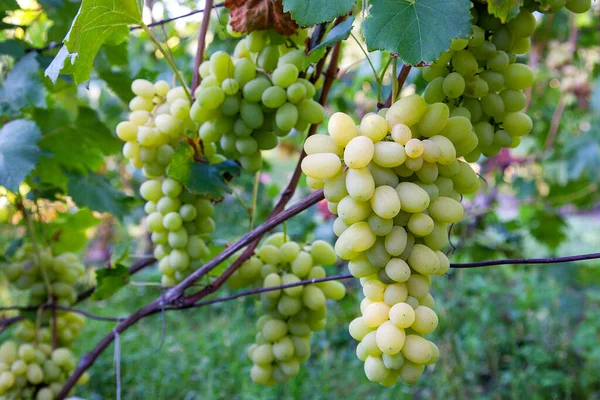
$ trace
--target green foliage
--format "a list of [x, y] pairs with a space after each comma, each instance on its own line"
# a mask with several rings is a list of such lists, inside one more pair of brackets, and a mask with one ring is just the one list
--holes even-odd
[[121, 264], [117, 264], [113, 267], [96, 269], [96, 275], [97, 285], [95, 290], [91, 297], [92, 300], [104, 300], [110, 297], [129, 282], [129, 269]]
[[71, 28], [64, 40], [65, 44], [47, 69], [45, 73], [55, 83], [60, 72], [72, 74], [77, 84], [89, 79], [94, 59], [102, 44], [118, 44], [126, 40], [129, 35], [128, 25], [141, 22], [141, 14], [139, 6], [136, 0], [125, 0], [118, 2], [111, 0], [83, 0], [78, 13], [72, 24]]
[[372, 0], [369, 17], [364, 21], [364, 36], [369, 50], [383, 50], [398, 54], [401, 61], [407, 64], [416, 65], [422, 62], [434, 62], [442, 52], [448, 50], [452, 39], [457, 38], [466, 38], [471, 34], [470, 9], [471, 2], [467, 0], [453, 0], [449, 1], [425, 0], [414, 1], [408, 0]]
[[209, 164], [206, 162], [194, 162], [194, 150], [189, 144], [185, 143], [177, 148], [168, 169], [168, 176], [173, 178], [183, 183], [192, 193], [202, 195], [208, 195], [215, 198], [221, 198], [224, 194], [232, 192], [226, 182], [240, 173], [240, 167], [236, 162], [229, 160], [216, 164]]
[[501, 21], [505, 22], [515, 17], [519, 13], [520, 9], [523, 4], [524, 0], [488, 0], [488, 12], [492, 15], [497, 16]]
[[74, 213], [63, 213], [58, 215], [56, 219], [44, 225], [43, 239], [50, 244], [55, 254], [67, 252], [78, 252], [85, 248], [87, 241], [86, 230], [100, 223], [100, 219], [96, 218], [90, 210], [86, 209], [81, 209]]
[[110, 213], [122, 220], [129, 210], [131, 204], [135, 202], [134, 198], [130, 197], [119, 191], [110, 183], [106, 177], [93, 173], [89, 173], [85, 175], [71, 174], [68, 175], [68, 193], [79, 206], [84, 206], [92, 210]]
[[283, 0], [284, 11], [291, 13], [293, 19], [301, 26], [308, 26], [317, 24], [322, 22], [331, 21], [335, 18], [349, 12], [355, 4], [355, 0], [312, 0], [307, 2], [303, 0]]
[[325, 55], [326, 48], [332, 46], [340, 41], [345, 40], [349, 37], [353, 27], [354, 17], [350, 17], [336, 26], [332, 28], [322, 42], [320, 43], [312, 49], [304, 61], [306, 68], [309, 65], [318, 61]]
[[31, 52], [17, 62], [14, 67], [8, 75], [3, 85], [0, 89], [0, 116], [7, 116], [14, 117], [18, 116], [21, 109], [33, 107], [46, 108], [46, 90], [41, 81], [39, 68], [39, 64], [36, 58], [36, 53]]
[[17, 191], [21, 183], [34, 167], [38, 160], [40, 155], [40, 149], [37, 144], [40, 139], [41, 134], [39, 129], [34, 122], [25, 120], [15, 120], [4, 125], [0, 131], [0, 185], [12, 191]]

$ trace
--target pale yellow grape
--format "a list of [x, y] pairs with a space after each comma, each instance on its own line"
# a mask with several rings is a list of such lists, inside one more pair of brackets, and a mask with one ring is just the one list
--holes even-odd
[[367, 219], [369, 226], [375, 235], [380, 236], [385, 236], [389, 234], [393, 228], [393, 219], [384, 219], [373, 213]]
[[389, 318], [391, 322], [395, 325], [400, 328], [409, 328], [414, 323], [416, 316], [415, 311], [412, 306], [405, 302], [401, 302], [396, 304], [391, 307], [389, 314]]
[[[300, 296], [303, 290], [303, 286], [294, 286], [296, 287], [292, 287], [284, 289], [283, 290], [285, 294], [292, 297], [296, 297]], [[300, 281], [301, 279], [295, 275], [293, 274], [287, 273], [282, 276], [282, 285], [286, 285], [295, 283]]]
[[130, 110], [135, 111], [148, 111], [148, 112], [152, 110], [154, 106], [152, 99], [138, 96], [136, 96], [129, 102], [129, 106]]
[[421, 298], [427, 295], [429, 292], [430, 283], [428, 278], [422, 275], [418, 274], [412, 274], [406, 283], [408, 289], [408, 293], [412, 296], [416, 298]]
[[364, 321], [363, 317], [358, 317], [351, 321], [349, 325], [349, 332], [352, 337], [357, 341], [361, 341], [367, 333], [371, 332], [373, 329], [367, 326]]
[[428, 334], [433, 332], [437, 328], [439, 320], [435, 312], [430, 308], [425, 306], [419, 305], [415, 311], [415, 320], [411, 328], [416, 331], [423, 334]]
[[443, 103], [435, 103], [429, 106], [421, 118], [418, 124], [419, 131], [422, 136], [429, 137], [438, 134], [444, 127], [449, 117], [450, 111], [447, 105]]
[[464, 210], [461, 204], [457, 201], [449, 197], [441, 196], [430, 203], [428, 211], [429, 211], [431, 217], [438, 221], [449, 223], [457, 223], [463, 218]]
[[140, 111], [134, 111], [129, 114], [129, 121], [138, 126], [141, 126], [146, 124], [150, 119], [150, 115], [148, 111], [142, 110], [138, 110]]
[[379, 357], [368, 356], [364, 364], [364, 368], [365, 374], [370, 381], [375, 382], [381, 382], [389, 375], [389, 370], [385, 366], [382, 359]]
[[250, 375], [253, 382], [263, 384], [268, 384], [272, 378], [273, 369], [271, 365], [260, 365], [256, 364], [252, 366], [250, 371]]
[[431, 358], [433, 354], [429, 341], [420, 336], [411, 334], [406, 336], [404, 345], [402, 349], [402, 353], [405, 358], [410, 361], [414, 363], [423, 364], [427, 363]]
[[391, 186], [396, 187], [399, 182], [399, 177], [391, 169], [382, 167], [373, 162], [368, 165], [368, 167], [372, 174], [375, 182], [376, 186], [387, 185]]
[[363, 315], [366, 309], [369, 305], [373, 304], [373, 302], [372, 300], [368, 298], [364, 298], [360, 303], [360, 310]]
[[124, 121], [119, 123], [116, 127], [116, 134], [121, 140], [131, 142], [137, 140], [137, 133], [138, 129], [136, 125], [129, 121]]
[[423, 160], [429, 163], [434, 163], [439, 161], [441, 153], [439, 146], [434, 142], [430, 140], [423, 140], [422, 142], [424, 150], [423, 151]]
[[389, 109], [386, 114], [386, 119], [391, 126], [400, 123], [411, 126], [417, 123], [422, 117], [428, 106], [421, 96], [414, 94], [402, 98], [395, 102]]
[[308, 252], [304, 251], [300, 251], [296, 257], [291, 264], [291, 271], [296, 275], [301, 278], [307, 275], [310, 271], [313, 266], [313, 260], [311, 256]]
[[257, 347], [252, 351], [251, 358], [252, 362], [256, 364], [269, 364], [273, 362], [274, 358], [273, 346], [269, 344], [262, 344]]
[[338, 217], [334, 220], [333, 227], [333, 231], [335, 235], [339, 237], [349, 226], [343, 221], [343, 219]]
[[307, 176], [306, 179], [307, 186], [314, 190], [323, 189], [325, 185], [325, 182], [322, 180], [315, 179]]
[[397, 191], [391, 186], [384, 185], [376, 188], [370, 200], [370, 202], [373, 212], [382, 218], [389, 219], [393, 218], [400, 212], [401, 206], [401, 202]]
[[443, 165], [448, 165], [456, 161], [456, 150], [452, 142], [447, 138], [440, 135], [436, 135], [428, 138], [437, 145], [440, 151], [439, 158], [437, 162]]
[[357, 278], [361, 278], [366, 277], [373, 274], [377, 272], [378, 268], [372, 265], [365, 254], [362, 254], [350, 260], [348, 264], [348, 268], [351, 274]]
[[131, 90], [136, 96], [140, 96], [144, 97], [151, 98], [156, 94], [156, 89], [154, 85], [150, 81], [142, 79], [135, 79], [131, 85]]
[[262, 333], [266, 340], [273, 342], [279, 340], [284, 337], [287, 333], [288, 329], [286, 322], [277, 319], [268, 320], [264, 325], [262, 329]]
[[400, 302], [404, 302], [408, 296], [408, 289], [404, 283], [394, 283], [387, 285], [385, 291], [383, 300], [387, 305], [391, 307], [396, 304]]
[[359, 133], [355, 123], [349, 115], [340, 112], [336, 112], [331, 117], [328, 123], [328, 131], [336, 145], [342, 148], [346, 147], [349, 141], [358, 135]]
[[342, 170], [335, 175], [325, 180], [324, 189], [324, 195], [326, 199], [330, 202], [340, 202], [348, 193], [346, 186], [346, 172]]
[[363, 345], [366, 353], [371, 356], [380, 356], [382, 353], [378, 346], [377, 347], [376, 336], [376, 331], [374, 330], [365, 335], [362, 340], [361, 342]]
[[312, 154], [325, 153], [333, 153], [341, 157], [343, 154], [343, 149], [336, 145], [336, 144], [331, 136], [322, 134], [317, 134], [307, 137], [307, 138], [304, 144], [304, 150], [308, 155]]
[[340, 171], [342, 164], [338, 156], [332, 153], [320, 153], [318, 154], [307, 155], [303, 160], [301, 164], [302, 171], [307, 175], [315, 179], [321, 179], [321, 180], [330, 178], [334, 176]]
[[343, 220], [345, 224], [349, 225], [366, 220], [373, 210], [369, 201], [361, 202], [357, 201], [350, 196], [346, 196], [339, 202], [338, 207], [338, 213], [339, 217]]
[[399, 256], [405, 250], [407, 242], [407, 233], [405, 229], [401, 226], [394, 226], [391, 232], [386, 236], [385, 241], [385, 247], [389, 254], [393, 256]]
[[362, 289], [364, 296], [375, 302], [379, 302], [383, 301], [384, 297], [384, 293], [386, 289], [386, 285], [382, 282], [376, 279], [369, 279], [362, 284]]
[[175, 136], [179, 134], [181, 130], [181, 121], [174, 117], [169, 114], [162, 114], [155, 117], [155, 122], [156, 128], [162, 133], [166, 134], [170, 136]]
[[167, 81], [161, 80], [154, 82], [154, 86], [156, 91], [156, 95], [163, 97], [167, 94], [170, 89], [170, 86]]
[[347, 166], [354, 169], [364, 168], [370, 163], [373, 158], [375, 148], [372, 140], [366, 136], [357, 136], [348, 143], [344, 151], [344, 161]]
[[401, 182], [396, 188], [402, 206], [402, 210], [412, 213], [418, 213], [423, 211], [429, 207], [430, 200], [426, 191], [417, 185], [411, 182]]
[[[316, 240], [311, 244], [311, 248], [310, 253], [313, 258], [314, 262], [321, 265], [333, 265], [337, 260], [334, 250], [330, 244], [322, 240]], [[282, 251], [283, 247], [282, 244]]]
[[356, 355], [358, 359], [364, 362], [367, 358], [369, 355], [366, 350], [365, 347], [362, 342], [360, 342], [357, 344], [356, 351]]
[[403, 124], [397, 124], [392, 127], [391, 134], [392, 139], [397, 143], [404, 145], [412, 138], [412, 134], [411, 130], [407, 125]]
[[325, 295], [323, 293], [319, 288], [313, 285], [310, 285], [305, 287], [302, 293], [302, 301], [309, 309], [313, 310], [317, 310], [325, 307], [326, 301]]
[[429, 341], [432, 351], [432, 355], [431, 359], [424, 365], [428, 365], [435, 364], [439, 358], [440, 352], [439, 354], [439, 349], [436, 344], [430, 341]]
[[[350, 196], [352, 196], [355, 200], [364, 202], [370, 200], [374, 193], [375, 189], [375, 185], [373, 177], [368, 168], [362, 168], [358, 169], [349, 169], [346, 173], [346, 187]], [[319, 156], [318, 154], [313, 156]]]
[[435, 274], [439, 271], [440, 267], [440, 263], [438, 258], [434, 251], [428, 247], [424, 245], [420, 244], [415, 244], [412, 248], [407, 260], [410, 267], [422, 274], [427, 275]]
[[11, 364], [17, 360], [18, 354], [17, 346], [15, 342], [9, 341], [5, 341], [0, 347], [0, 360], [7, 365]]
[[404, 365], [400, 369], [399, 379], [408, 384], [412, 384], [417, 383], [424, 370], [424, 365], [414, 363], [409, 361], [405, 361]]
[[[387, 276], [391, 279], [396, 282], [406, 282], [410, 278], [411, 274], [410, 268], [407, 263], [403, 260], [398, 258], [393, 258], [388, 261], [385, 267], [385, 272]], [[400, 226], [396, 228], [401, 228]]]
[[442, 252], [438, 250], [439, 251], [435, 251], [436, 256], [437, 256], [440, 263], [440, 269], [437, 274], [440, 275], [447, 273], [450, 267], [450, 263], [448, 257]]
[[379, 326], [384, 322], [388, 320], [389, 313], [390, 307], [382, 302], [375, 302], [366, 307], [363, 314], [363, 318], [366, 325], [371, 328], [375, 328]]
[[382, 167], [389, 168], [393, 168], [398, 166], [404, 163], [406, 159], [405, 147], [398, 143], [394, 142], [384, 142], [376, 142], [374, 146], [373, 162]]
[[414, 138], [416, 139], [411, 139], [405, 144], [404, 149], [407, 156], [414, 159], [419, 157], [423, 154], [424, 148], [422, 143], [421, 140]]
[[278, 341], [273, 344], [272, 349], [273, 354], [277, 360], [288, 360], [292, 358], [294, 354], [294, 345], [289, 335], [285, 337]]
[[298, 360], [297, 360], [293, 358], [288, 360], [284, 361], [279, 364], [282, 370], [287, 376], [292, 376], [290, 377], [296, 376], [299, 372], [300, 368], [300, 364]]
[[422, 168], [424, 161], [422, 155], [416, 158], [409, 158], [405, 161], [405, 165], [409, 170], [414, 171], [418, 171]]
[[[281, 286], [283, 282], [282, 281], [281, 277], [276, 273], [271, 273], [265, 277], [263, 283], [263, 287], [267, 288], [270, 287], [274, 287]], [[279, 297], [281, 293], [281, 290], [271, 290], [273, 291], [264, 292], [266, 296], [271, 298], [275, 298], [275, 299]]]
[[383, 140], [386, 136], [388, 132], [388, 125], [384, 117], [373, 113], [371, 113], [364, 116], [360, 124], [360, 134], [369, 137], [373, 142], [377, 142]]
[[434, 227], [434, 221], [429, 215], [421, 213], [417, 213], [410, 216], [408, 224], [408, 228], [415, 236], [420, 237], [428, 235], [433, 231]]
[[399, 353], [403, 346], [406, 336], [404, 330], [396, 326], [390, 321], [386, 321], [377, 328], [376, 333], [376, 341], [378, 346], [383, 353], [392, 355]]
[[386, 368], [390, 369], [391, 370], [399, 370], [403, 365], [405, 361], [404, 357], [399, 351], [399, 353], [392, 355], [388, 354], [384, 354], [382, 355], [382, 359]]

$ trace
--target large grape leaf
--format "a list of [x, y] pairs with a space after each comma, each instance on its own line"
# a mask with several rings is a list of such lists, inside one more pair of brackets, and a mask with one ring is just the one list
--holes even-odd
[[22, 119], [9, 122], [3, 126], [0, 132], [0, 185], [12, 191], [17, 191], [19, 186], [35, 166], [39, 160], [40, 150], [37, 143], [41, 137], [41, 133], [36, 124], [32, 121]]
[[105, 44], [118, 44], [126, 40], [129, 34], [128, 24], [138, 24], [141, 20], [141, 14], [139, 6], [136, 0], [83, 0], [69, 31], [64, 40], [64, 45], [44, 73], [55, 83], [59, 74], [64, 73], [72, 74], [77, 84], [89, 79], [94, 59], [101, 46]]
[[0, 3], [0, 11], [16, 10], [21, 8], [20, 7], [16, 0], [2, 0]]
[[415, 65], [421, 62], [434, 62], [442, 52], [448, 50], [452, 39], [468, 37], [472, 33], [470, 7], [472, 3], [468, 0], [371, 0], [370, 14], [364, 23], [364, 35], [369, 50], [383, 50], [398, 54], [402, 62], [406, 64]]
[[42, 108], [46, 108], [46, 90], [41, 80], [38, 63], [35, 52], [31, 52], [18, 61], [8, 75], [0, 90], [0, 115], [16, 116], [20, 114], [20, 110], [24, 108], [35, 107]]
[[24, 41], [16, 39], [11, 39], [0, 42], [0, 54], [5, 54], [10, 56], [16, 59], [18, 59], [24, 56], [26, 52], [27, 47], [28, 47]]
[[226, 193], [232, 192], [225, 180], [229, 180], [234, 176], [239, 175], [240, 167], [236, 162], [229, 160], [216, 164], [201, 163], [194, 161], [194, 149], [186, 143], [177, 148], [167, 171], [169, 176], [179, 181], [193, 193], [201, 195], [207, 195], [214, 198], [220, 198]]
[[100, 219], [96, 218], [89, 209], [81, 209], [74, 213], [66, 213], [60, 214], [56, 219], [45, 224], [44, 234], [46, 242], [51, 246], [56, 253], [73, 252], [77, 252], [83, 249], [87, 243], [86, 230], [100, 223]]
[[497, 17], [503, 22], [506, 22], [511, 19], [517, 16], [524, 1], [525, 0], [488, 0], [488, 13]]
[[344, 15], [352, 10], [356, 0], [283, 0], [284, 11], [291, 13], [293, 19], [301, 26], [311, 26], [322, 22], [331, 21], [339, 16]]
[[100, 268], [96, 270], [96, 277], [97, 285], [91, 297], [92, 300], [103, 300], [110, 297], [129, 282], [130, 275], [129, 273], [129, 269], [121, 264], [117, 264], [113, 267], [107, 268]]
[[118, 190], [110, 183], [106, 177], [91, 172], [85, 175], [75, 174], [68, 174], [68, 195], [80, 206], [84, 206], [92, 210], [102, 212], [108, 212], [120, 219], [124, 217], [131, 204], [135, 201], [133, 198]]

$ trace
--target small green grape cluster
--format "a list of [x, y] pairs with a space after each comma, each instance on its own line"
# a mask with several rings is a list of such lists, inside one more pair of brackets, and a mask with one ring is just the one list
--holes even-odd
[[[285, 382], [298, 374], [301, 364], [310, 357], [310, 340], [313, 332], [323, 329], [326, 323], [326, 299], [341, 300], [345, 295], [345, 286], [337, 281], [326, 281], [318, 283], [265, 292], [261, 294], [262, 309], [267, 313], [258, 319], [256, 341], [248, 350], [248, 356], [253, 363], [250, 374], [254, 382], [271, 386], [278, 382]], [[322, 266], [333, 265], [337, 260], [334, 250], [326, 241], [318, 240], [309, 245], [302, 247], [282, 233], [276, 233], [265, 240], [253, 257], [244, 262], [228, 281], [232, 287], [241, 287], [262, 281], [263, 287], [275, 287], [307, 280], [326, 277], [326, 271]]]
[[59, 304], [70, 305], [76, 300], [77, 295], [74, 285], [85, 273], [85, 267], [74, 253], [64, 253], [54, 256], [50, 248], [38, 249], [37, 255], [32, 245], [28, 243], [19, 248], [10, 262], [2, 265], [2, 271], [12, 285], [20, 290], [29, 290], [30, 298], [29, 304], [34, 305], [45, 303], [49, 297], [48, 288], [44, 276], [46, 276], [52, 288], [53, 295]]
[[154, 255], [159, 260], [158, 268], [162, 275], [162, 286], [174, 286], [196, 269], [200, 267], [209, 256], [209, 251], [204, 240], [215, 228], [215, 224], [212, 218], [214, 208], [210, 200], [204, 196], [194, 195], [185, 190], [181, 184], [170, 177], [163, 180], [156, 179], [145, 181], [140, 188], [141, 196], [147, 201], [144, 208], [147, 215], [146, 224], [148, 231], [152, 233], [151, 238], [155, 246]]
[[[487, 5], [473, 8], [473, 36], [469, 39], [454, 39], [448, 52], [443, 53], [435, 63], [423, 69], [423, 76], [429, 83], [423, 94], [424, 99], [430, 104], [436, 104], [440, 111], [447, 106], [451, 117], [463, 117], [471, 121], [474, 133], [477, 137], [477, 146], [463, 157], [469, 162], [476, 162], [482, 154], [487, 157], [495, 156], [503, 147], [518, 147], [522, 137], [532, 131], [533, 123], [530, 117], [522, 111], [526, 106], [526, 95], [522, 92], [532, 86], [534, 77], [532, 70], [525, 64], [517, 63], [517, 55], [527, 53], [531, 45], [531, 39], [536, 27], [536, 19], [532, 12], [538, 7], [533, 3], [528, 7], [523, 7], [517, 16], [503, 25], [498, 18], [487, 13]], [[581, 12], [589, 9], [590, 0], [566, 2], [568, 8]], [[552, 8], [545, 10], [553, 12], [565, 6], [565, 0], [554, 1]]]
[[[45, 343], [36, 344], [32, 343], [23, 343], [19, 345], [15, 342], [9, 340], [0, 345], [0, 396], [4, 398], [46, 400], [54, 400], [57, 396], [69, 376], [76, 368], [77, 360], [69, 348], [62, 347], [53, 349], [51, 344]], [[89, 379], [89, 375], [85, 374], [79, 379], [78, 384], [85, 384]]]
[[[130, 112], [128, 120], [120, 122], [116, 128], [116, 133], [119, 138], [126, 142], [123, 147], [123, 154], [135, 168], [142, 168], [144, 175], [149, 178], [159, 177], [165, 175], [166, 168], [170, 164], [176, 145], [184, 136], [186, 132], [193, 132], [197, 130], [196, 124], [189, 119], [190, 102], [186, 95], [185, 90], [181, 87], [170, 88], [169, 84], [164, 81], [158, 81], [154, 84], [146, 80], [137, 79], [132, 82], [131, 89], [136, 96], [129, 103]], [[219, 157], [215, 161], [207, 155], [209, 162], [217, 162], [222, 161]]]
[[317, 102], [313, 100], [316, 90], [312, 83], [300, 77], [303, 70], [304, 51], [288, 47], [285, 43], [273, 42], [267, 31], [255, 31], [239, 42], [232, 58], [229, 54], [221, 51], [215, 53], [200, 65], [199, 70], [202, 80], [195, 93], [195, 100], [190, 111], [191, 119], [200, 124], [199, 136], [202, 141], [205, 153], [211, 156], [221, 152], [229, 158], [239, 159], [243, 167], [250, 172], [258, 171], [262, 165], [261, 150], [270, 150], [277, 146], [279, 137], [287, 136], [293, 128], [300, 131], [305, 130], [309, 125], [321, 122], [324, 117], [323, 107]]

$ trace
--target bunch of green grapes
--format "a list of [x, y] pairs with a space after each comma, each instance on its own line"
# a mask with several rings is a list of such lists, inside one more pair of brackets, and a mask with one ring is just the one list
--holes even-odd
[[204, 196], [195, 195], [190, 193], [176, 180], [168, 178], [162, 180], [156, 179], [145, 181], [140, 188], [141, 196], [147, 201], [144, 208], [147, 214], [146, 223], [147, 229], [152, 233], [151, 238], [155, 246], [154, 255], [159, 260], [158, 267], [162, 275], [162, 285], [167, 286], [175, 285], [204, 263], [209, 256], [209, 251], [204, 240], [215, 228], [215, 223], [211, 217], [214, 211], [211, 201]]
[[456, 158], [473, 150], [477, 144], [469, 119], [461, 116], [450, 117], [447, 105], [440, 103], [429, 105], [420, 95], [411, 95], [401, 99], [379, 114], [367, 114], [357, 126], [350, 116], [335, 112], [328, 124], [329, 135], [315, 135], [308, 138], [303, 146], [307, 154], [302, 163], [302, 171], [308, 176], [307, 181], [313, 188], [323, 188], [330, 210], [338, 216], [334, 222], [334, 232], [338, 237], [334, 249], [340, 258], [349, 261], [349, 271], [360, 280], [365, 297], [361, 304], [361, 316], [352, 321], [349, 328], [351, 336], [360, 342], [356, 350], [358, 358], [365, 362], [364, 367], [367, 378], [386, 386], [394, 385], [398, 380], [408, 383], [416, 382], [428, 364], [434, 363], [439, 355], [438, 347], [424, 337], [436, 329], [438, 321], [429, 289], [432, 275], [444, 275], [449, 269], [449, 260], [441, 250], [448, 245], [448, 226], [460, 221], [464, 213], [459, 196], [475, 191], [479, 185], [478, 177], [468, 164]]
[[[345, 286], [337, 281], [327, 281], [314, 284], [265, 292], [261, 294], [261, 304], [265, 314], [258, 319], [256, 341], [248, 350], [248, 356], [254, 365], [251, 369], [251, 377], [254, 382], [267, 385], [273, 385], [277, 382], [285, 382], [298, 374], [301, 364], [310, 357], [310, 340], [312, 332], [324, 329], [326, 322], [326, 299], [341, 300], [345, 295]], [[326, 277], [326, 271], [322, 266], [333, 265], [337, 260], [334, 250], [327, 242], [319, 240], [303, 247], [279, 232], [268, 238], [256, 251], [254, 256], [243, 263], [230, 279], [229, 284], [234, 287], [240, 287], [259, 282], [265, 287], [274, 287], [298, 282], [304, 280]]]
[[590, 8], [590, 0], [573, 1], [557, 0], [548, 9], [542, 9], [534, 2], [522, 8], [518, 15], [504, 24], [497, 18], [487, 13], [487, 5], [476, 6], [473, 10], [474, 17], [473, 34], [470, 39], [454, 39], [448, 52], [443, 53], [435, 63], [423, 69], [423, 77], [429, 82], [423, 96], [429, 104], [437, 103], [440, 108], [447, 106], [451, 117], [463, 117], [471, 121], [477, 140], [477, 145], [473, 150], [463, 155], [468, 162], [476, 162], [482, 154], [489, 157], [497, 154], [502, 148], [518, 146], [522, 137], [532, 130], [533, 124], [530, 117], [522, 111], [526, 106], [526, 95], [522, 92], [532, 86], [534, 77], [532, 70], [527, 65], [517, 62], [517, 55], [527, 53], [531, 45], [531, 39], [536, 27], [536, 19], [532, 11], [554, 12], [565, 6], [575, 12], [583, 12]]
[[279, 137], [287, 136], [293, 128], [299, 131], [305, 130], [309, 125], [321, 122], [324, 117], [323, 107], [313, 99], [316, 89], [312, 83], [301, 77], [305, 55], [303, 50], [288, 47], [284, 37], [278, 36], [283, 42], [273, 41], [275, 36], [265, 31], [254, 31], [238, 43], [233, 58], [225, 52], [217, 52], [199, 66], [199, 70], [202, 80], [195, 93], [195, 100], [189, 112], [192, 120], [200, 124], [199, 137], [209, 155], [221, 153], [229, 158], [238, 159], [246, 170], [254, 172], [262, 167], [261, 150], [270, 150], [277, 146]]
[[[137, 79], [132, 82], [131, 89], [136, 96], [129, 103], [130, 112], [128, 120], [120, 122], [116, 128], [117, 137], [126, 142], [123, 147], [123, 154], [135, 168], [142, 168], [145, 176], [149, 178], [159, 177], [165, 175], [166, 169], [170, 163], [176, 146], [181, 139], [188, 133], [197, 131], [197, 125], [189, 118], [190, 102], [183, 88], [179, 87], [170, 88], [169, 84], [164, 81], [158, 81], [154, 84], [146, 80]], [[209, 162], [214, 163], [221, 162], [223, 158], [209, 152], [204, 153]]]
[[[55, 399], [69, 376], [76, 368], [77, 360], [69, 348], [61, 347], [53, 349], [51, 344], [45, 343], [19, 343], [9, 340], [0, 345], [0, 396], [9, 399], [20, 399], [51, 400]], [[85, 374], [79, 379], [78, 384], [83, 384], [89, 380], [89, 376]]]
[[[26, 319], [19, 322], [16, 326], [13, 333], [14, 338], [22, 342], [33, 343], [37, 340], [39, 343], [52, 344], [53, 327], [54, 315], [52, 310], [48, 309], [41, 314], [43, 325], [36, 331], [35, 323]], [[56, 310], [56, 342], [59, 346], [66, 347], [70, 347], [80, 334], [85, 324], [86, 318], [78, 313]]]
[[64, 253], [54, 256], [50, 248], [44, 248], [38, 249], [37, 254], [32, 244], [26, 244], [19, 248], [9, 262], [0, 265], [2, 271], [11, 284], [19, 290], [29, 290], [30, 298], [29, 305], [38, 305], [46, 302], [49, 296], [48, 289], [48, 283], [51, 287], [52, 293], [58, 304], [71, 305], [76, 299], [77, 295], [74, 285], [85, 274], [85, 267], [74, 253]]

